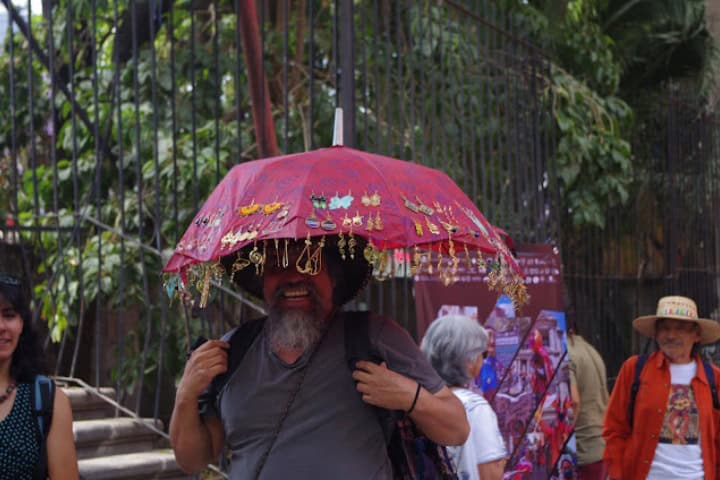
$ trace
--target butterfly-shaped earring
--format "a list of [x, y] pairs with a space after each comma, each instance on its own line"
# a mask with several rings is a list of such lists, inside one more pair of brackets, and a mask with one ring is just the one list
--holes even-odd
[[329, 210], [335, 210], [341, 208], [348, 209], [351, 205], [354, 199], [350, 194], [340, 197], [336, 192], [336, 195], [330, 199]]

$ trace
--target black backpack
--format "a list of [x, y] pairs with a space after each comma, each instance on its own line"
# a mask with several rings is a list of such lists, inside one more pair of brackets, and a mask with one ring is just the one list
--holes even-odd
[[[648, 359], [648, 355], [644, 354], [639, 355], [635, 366], [633, 383], [632, 383], [630, 395], [630, 401], [628, 407], [628, 422], [632, 430], [634, 418], [634, 411], [636, 399], [640, 384], [640, 377], [643, 369]], [[718, 398], [718, 394], [712, 365], [703, 358], [702, 362], [710, 388], [713, 401], [713, 408], [716, 410], [720, 410], [720, 401]]]
[[52, 417], [54, 405], [55, 390], [56, 386], [52, 379], [41, 375], [37, 375], [34, 380], [31, 390], [31, 405], [35, 422], [36, 437], [40, 448], [40, 457], [32, 476], [32, 480], [45, 480], [48, 476], [47, 439], [52, 422]]
[[[439, 445], [424, 436], [403, 411], [392, 411], [375, 407], [376, 414], [386, 439], [388, 454], [393, 466], [394, 480], [454, 480], [458, 478], [453, 464], [445, 447]], [[225, 334], [222, 339], [230, 344], [228, 355], [228, 367], [225, 373], [214, 378], [209, 388], [199, 399], [201, 414], [207, 413], [210, 404], [219, 412], [217, 403], [219, 394], [242, 360], [245, 354], [261, 331], [264, 324], [265, 318], [248, 322]], [[371, 346], [369, 335], [369, 312], [344, 312], [346, 360], [351, 373], [357, 360], [369, 360], [378, 363], [384, 360]], [[203, 342], [196, 342], [195, 347]]]

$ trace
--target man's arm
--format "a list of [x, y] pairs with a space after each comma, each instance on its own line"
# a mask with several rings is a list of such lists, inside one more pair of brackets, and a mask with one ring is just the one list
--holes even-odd
[[482, 464], [478, 464], [478, 469], [479, 477], [483, 480], [500, 480], [503, 478], [504, 468], [506, 463], [506, 459], [500, 459]]
[[177, 391], [175, 404], [172, 414], [169, 431], [171, 444], [178, 464], [186, 474], [194, 474], [219, 457], [224, 443], [224, 433], [220, 420], [215, 417], [200, 418], [198, 407], [198, 397], [208, 387], [215, 376], [225, 372], [227, 368], [227, 343], [217, 340], [207, 342], [194, 351], [187, 363]]
[[[458, 398], [445, 386], [434, 394], [421, 386], [418, 398], [409, 416], [428, 438], [441, 445], [463, 445], [469, 435], [469, 427], [464, 407]], [[418, 386], [417, 382], [387, 368], [385, 362], [379, 365], [369, 361], [358, 361], [353, 376], [357, 384], [357, 389], [366, 403], [387, 409], [406, 411], [411, 408]]]
[[461, 445], [465, 443], [469, 434], [469, 426], [464, 408], [460, 400], [445, 386], [434, 395], [422, 387], [415, 407], [409, 416], [428, 438], [441, 445]]
[[608, 469], [608, 476], [612, 479], [621, 479], [624, 455], [632, 432], [627, 415], [630, 398], [630, 392], [634, 376], [634, 371], [637, 357], [633, 357], [623, 364], [619, 373], [609, 401], [603, 424], [603, 430], [602, 435], [606, 442], [606, 446], [603, 457]]

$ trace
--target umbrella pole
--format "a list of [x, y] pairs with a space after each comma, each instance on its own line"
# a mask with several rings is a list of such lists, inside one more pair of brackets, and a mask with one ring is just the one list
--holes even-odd
[[344, 142], [343, 135], [343, 109], [339, 107], [335, 109], [333, 140], [332, 146], [343, 146]]

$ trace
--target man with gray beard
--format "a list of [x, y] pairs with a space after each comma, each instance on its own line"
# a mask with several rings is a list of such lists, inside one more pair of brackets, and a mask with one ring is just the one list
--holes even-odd
[[[387, 454], [384, 434], [374, 407], [404, 411], [426, 436], [441, 445], [462, 445], [470, 432], [463, 406], [444, 384], [407, 332], [390, 319], [369, 315], [368, 335], [372, 350], [383, 359], [380, 363], [360, 360], [351, 373], [347, 368], [345, 346], [345, 322], [350, 313], [341, 311], [342, 306], [354, 297], [366, 282], [372, 267], [359, 255], [352, 259], [341, 259], [337, 249], [319, 246], [311, 256], [301, 243], [288, 248], [288, 253], [269, 252], [261, 278], [241, 270], [235, 280], [241, 287], [265, 300], [269, 314], [238, 366], [230, 375], [212, 405], [204, 404], [201, 411], [198, 401], [216, 376], [227, 372], [229, 343], [221, 340], [209, 340], [194, 351], [188, 361], [178, 388], [170, 428], [171, 442], [179, 465], [188, 473], [195, 473], [219, 457], [226, 447], [230, 453], [230, 479], [335, 479], [364, 480], [393, 478], [393, 470]], [[233, 257], [223, 259], [229, 271], [238, 260]]]

